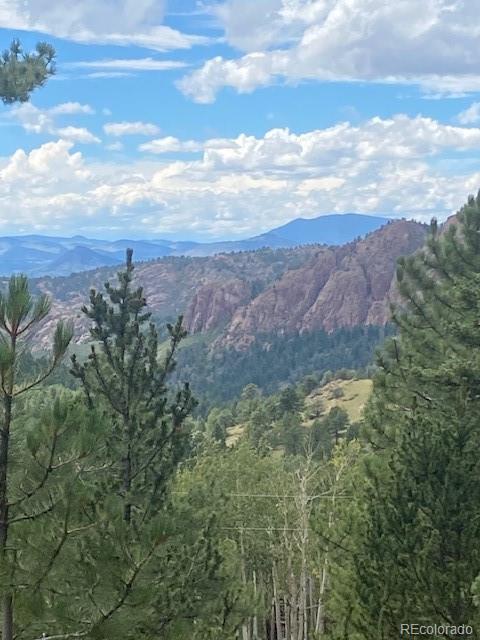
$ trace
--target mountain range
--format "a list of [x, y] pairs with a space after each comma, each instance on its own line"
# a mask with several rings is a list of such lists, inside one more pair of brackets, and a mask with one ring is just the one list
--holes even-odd
[[330, 245], [342, 245], [379, 228], [388, 222], [389, 218], [355, 214], [333, 214], [310, 219], [299, 218], [266, 233], [243, 240], [203, 243], [191, 241], [174, 241], [161, 239], [141, 240], [133, 240], [125, 239], [113, 241], [86, 238], [82, 236], [66, 237], [55, 237], [36, 235], [0, 237], [0, 276], [6, 276], [16, 272], [22, 272], [30, 277], [67, 275], [100, 267], [117, 265], [123, 262], [127, 246], [133, 248], [136, 261], [148, 261], [167, 256], [179, 256], [204, 257], [226, 252], [250, 251], [262, 248], [286, 248], [315, 243]]
[[[155, 320], [162, 325], [182, 314], [186, 328], [192, 336], [204, 336], [213, 346], [245, 349], [260, 336], [270, 334], [285, 335], [322, 329], [329, 332], [342, 327], [385, 324], [389, 318], [389, 300], [395, 297], [395, 270], [398, 257], [414, 253], [424, 244], [428, 226], [411, 221], [394, 220], [358, 239], [338, 246], [311, 244], [293, 247], [219, 254], [207, 257], [173, 256], [137, 264], [135, 274], [143, 287]], [[52, 314], [36, 336], [39, 347], [47, 347], [54, 325], [58, 319], [74, 319], [77, 344], [89, 340], [88, 323], [81, 312], [91, 286], [102, 290], [104, 282], [113, 278], [117, 269], [111, 266], [63, 277], [44, 277], [32, 281], [34, 290], [48, 294], [53, 300]]]

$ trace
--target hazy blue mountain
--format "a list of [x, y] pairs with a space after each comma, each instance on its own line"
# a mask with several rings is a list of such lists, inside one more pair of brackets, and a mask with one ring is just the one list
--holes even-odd
[[358, 236], [363, 236], [379, 228], [388, 222], [389, 218], [350, 213], [341, 215], [335, 214], [322, 216], [312, 219], [297, 218], [286, 224], [270, 231], [265, 237], [272, 235], [284, 239], [290, 243], [301, 245], [320, 242], [330, 245], [338, 245], [347, 243]]
[[208, 256], [217, 253], [237, 251], [248, 251], [266, 247], [273, 248], [286, 248], [294, 246], [309, 244], [316, 244], [341, 245], [363, 236], [385, 225], [391, 219], [386, 217], [379, 217], [352, 213], [354, 214], [332, 214], [310, 219], [299, 218], [263, 234], [243, 240], [208, 243], [192, 243], [193, 247], [181, 246], [189, 243], [180, 243], [172, 255]]
[[115, 255], [93, 250], [86, 246], [75, 246], [74, 248], [68, 249], [47, 265], [42, 266], [36, 270], [36, 275], [69, 275], [73, 273], [105, 266], [112, 266], [119, 263], [120, 257]]
[[0, 276], [7, 276], [14, 272], [22, 272], [30, 276], [57, 275], [65, 275], [99, 267], [120, 264], [124, 259], [126, 247], [133, 247], [135, 259], [140, 262], [168, 256], [206, 256], [227, 252], [249, 251], [265, 247], [280, 248], [316, 243], [335, 245], [343, 244], [377, 229], [390, 221], [385, 217], [377, 217], [359, 214], [333, 214], [310, 219], [299, 218], [263, 234], [242, 240], [206, 243], [190, 241], [172, 241], [163, 239], [137, 240], [122, 239], [114, 241], [87, 238], [83, 236], [65, 237], [56, 237], [36, 235], [4, 237], [0, 238]]
[[169, 243], [162, 241], [158, 242], [142, 241], [124, 239], [105, 244], [102, 248], [104, 252], [109, 253], [121, 261], [125, 258], [125, 252], [127, 248], [132, 248], [137, 261], [145, 261], [154, 259], [172, 254], [172, 249]]

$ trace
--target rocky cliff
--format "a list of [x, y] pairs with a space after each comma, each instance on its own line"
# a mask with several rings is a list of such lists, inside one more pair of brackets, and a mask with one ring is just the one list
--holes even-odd
[[393, 284], [397, 259], [402, 255], [411, 254], [424, 244], [426, 228], [418, 223], [399, 221], [387, 225], [363, 240], [337, 248], [319, 248], [315, 255], [303, 266], [289, 271], [270, 287], [247, 304], [239, 306], [227, 328], [222, 341], [236, 346], [247, 345], [258, 333], [277, 332], [308, 331], [319, 329], [331, 331], [340, 327], [348, 327], [364, 324], [386, 324], [389, 316], [388, 298]]
[[[327, 331], [362, 324], [384, 324], [388, 319], [388, 299], [394, 277], [397, 257], [415, 252], [424, 243], [427, 227], [414, 222], [399, 220], [388, 224], [361, 240], [337, 247], [312, 245], [290, 249], [269, 249], [220, 255], [204, 258], [167, 258], [138, 264], [136, 271], [138, 280], [143, 285], [155, 318], [160, 323], [173, 319], [179, 314], [184, 314], [186, 327], [192, 333], [215, 332], [217, 345], [230, 345], [240, 348], [252, 342], [257, 334], [275, 332], [309, 331], [321, 328]], [[115, 270], [109, 268], [83, 273], [64, 278], [44, 278], [34, 282], [35, 288], [49, 294], [54, 300], [51, 319], [37, 334], [38, 345], [45, 348], [54, 323], [58, 318], [73, 318], [76, 326], [77, 342], [88, 340], [88, 327], [81, 314], [81, 307], [86, 301], [90, 287], [101, 288], [102, 284], [114, 276]]]

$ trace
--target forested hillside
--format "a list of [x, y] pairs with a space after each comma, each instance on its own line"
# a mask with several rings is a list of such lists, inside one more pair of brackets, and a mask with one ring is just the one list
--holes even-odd
[[241, 352], [231, 347], [211, 350], [208, 342], [195, 339], [191, 341], [187, 339], [178, 354], [178, 377], [189, 380], [195, 393], [201, 402], [200, 409], [231, 400], [238, 396], [247, 384], [254, 384], [267, 394], [274, 392], [283, 386], [300, 382], [305, 376], [312, 374], [320, 378], [326, 373], [343, 369], [353, 369], [358, 371], [373, 370], [372, 364], [376, 350], [394, 330], [393, 325], [343, 328], [327, 334], [324, 330], [283, 335], [273, 334], [258, 334], [255, 342]]
[[[315, 639], [392, 640], [405, 619], [450, 630], [444, 637], [463, 637], [462, 629], [478, 625], [480, 512], [478, 391], [480, 282], [480, 197], [472, 199], [444, 233], [433, 223], [426, 248], [399, 261], [396, 284], [399, 303], [394, 309], [392, 328], [367, 327], [293, 335], [287, 340], [275, 334], [261, 336], [257, 347], [223, 352], [223, 360], [191, 354], [204, 348], [195, 335], [188, 337], [181, 320], [158, 330], [141, 284], [142, 268], [136, 274], [130, 251], [124, 268], [110, 284], [92, 291], [81, 315], [90, 332], [89, 354], [64, 362], [74, 326], [60, 322], [51, 338], [51, 356], [35, 360], [29, 355], [37, 337], [34, 329], [51, 313], [47, 297], [31, 298], [25, 277], [13, 277], [0, 299], [2, 435], [0, 514], [1, 519], [3, 619], [19, 639], [84, 637], [93, 639], [302, 640]], [[386, 338], [386, 344], [373, 362], [373, 345]]]

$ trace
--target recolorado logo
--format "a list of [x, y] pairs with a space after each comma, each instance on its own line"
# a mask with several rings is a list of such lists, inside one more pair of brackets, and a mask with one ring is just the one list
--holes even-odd
[[420, 636], [446, 637], [450, 636], [454, 637], [463, 636], [468, 637], [473, 635], [473, 628], [469, 625], [454, 625], [432, 624], [428, 625], [424, 624], [413, 624], [408, 623], [400, 625], [400, 636], [405, 636], [409, 637]]

